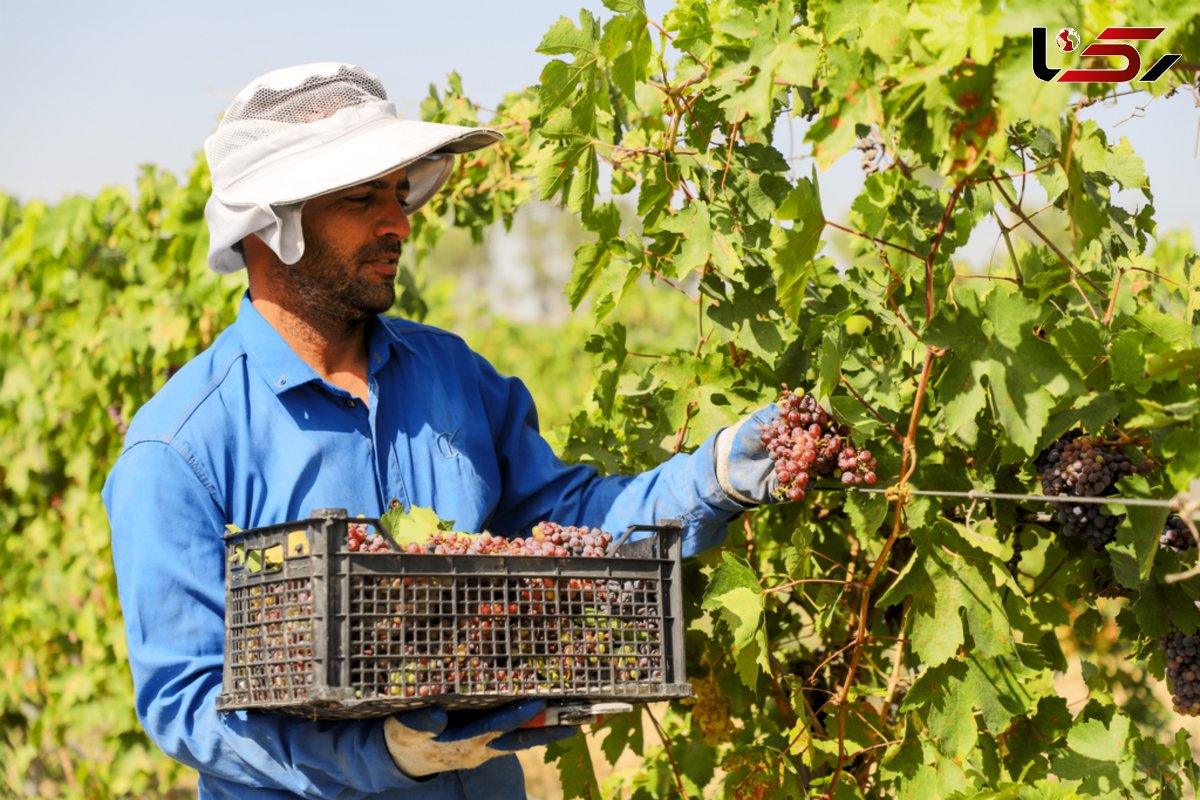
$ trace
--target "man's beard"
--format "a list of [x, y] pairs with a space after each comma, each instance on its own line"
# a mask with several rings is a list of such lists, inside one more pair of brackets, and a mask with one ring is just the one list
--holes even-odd
[[363, 263], [373, 260], [394, 260], [399, 258], [401, 247], [400, 241], [385, 241], [363, 247], [351, 257], [344, 256], [316, 237], [311, 237], [306, 243], [306, 249], [302, 258], [288, 269], [287, 282], [290, 292], [311, 315], [346, 321], [363, 321], [386, 311], [394, 305], [396, 295], [394, 282], [381, 283], [367, 276], [362, 269]]

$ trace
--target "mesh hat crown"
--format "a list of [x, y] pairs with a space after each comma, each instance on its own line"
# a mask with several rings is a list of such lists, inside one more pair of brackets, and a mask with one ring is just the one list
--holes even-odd
[[210, 230], [209, 265], [218, 272], [233, 272], [246, 266], [241, 253], [235, 246], [248, 235], [256, 234], [287, 264], [296, 263], [305, 251], [299, 217], [304, 200], [366, 182], [406, 166], [410, 188], [405, 209], [412, 214], [440, 189], [452, 171], [454, 155], [479, 149], [504, 138], [498, 131], [400, 119], [378, 78], [360, 66], [326, 61], [278, 70], [257, 78], [235, 97], [214, 134], [204, 143], [214, 189], [205, 210]]

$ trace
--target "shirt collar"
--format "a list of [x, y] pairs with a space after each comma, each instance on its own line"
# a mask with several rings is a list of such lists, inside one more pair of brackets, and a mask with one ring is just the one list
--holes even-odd
[[[321, 379], [314, 369], [297, 354], [282, 336], [254, 306], [247, 291], [243, 297], [235, 324], [249, 358], [266, 382], [277, 395], [301, 385]], [[381, 319], [376, 317], [368, 334], [368, 371], [374, 373], [388, 362], [393, 347], [399, 347], [412, 354], [412, 348]]]

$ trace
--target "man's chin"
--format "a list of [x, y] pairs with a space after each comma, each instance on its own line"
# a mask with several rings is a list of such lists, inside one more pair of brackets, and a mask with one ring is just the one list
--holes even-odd
[[366, 317], [375, 316], [391, 309], [395, 303], [396, 295], [394, 287], [388, 287], [386, 292], [381, 289], [363, 293], [358, 299], [356, 306]]

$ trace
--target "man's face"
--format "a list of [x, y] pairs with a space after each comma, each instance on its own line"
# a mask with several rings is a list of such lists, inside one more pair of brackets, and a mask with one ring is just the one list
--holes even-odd
[[409, 191], [406, 169], [401, 168], [378, 179], [306, 201], [301, 216], [306, 251], [298, 263], [288, 268], [287, 285], [311, 312], [353, 321], [365, 319], [388, 310], [395, 301], [395, 279], [402, 242], [412, 231], [402, 205]]

